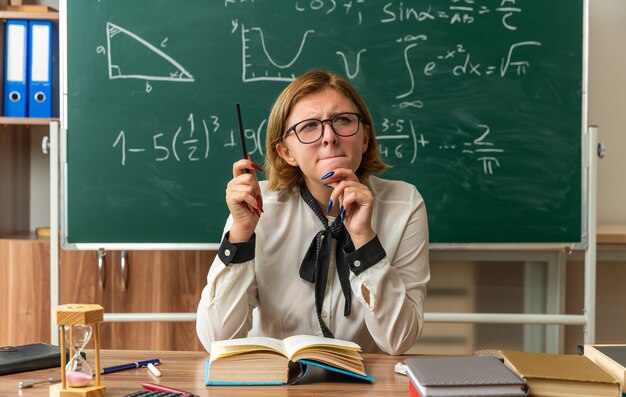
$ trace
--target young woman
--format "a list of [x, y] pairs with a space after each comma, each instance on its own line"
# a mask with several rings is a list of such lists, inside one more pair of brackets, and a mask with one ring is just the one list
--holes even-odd
[[403, 353], [415, 343], [423, 329], [423, 303], [430, 274], [428, 256], [428, 229], [425, 205], [416, 188], [404, 182], [384, 180], [370, 175], [388, 168], [380, 159], [371, 116], [363, 100], [349, 83], [337, 75], [323, 71], [311, 71], [299, 77], [286, 87], [276, 100], [268, 120], [265, 170], [267, 181], [258, 182], [254, 170], [261, 168], [249, 160], [240, 160], [233, 164], [233, 178], [226, 188], [226, 202], [230, 212], [224, 231], [224, 238], [209, 272], [197, 313], [197, 334], [208, 352], [212, 341], [258, 335], [282, 339], [297, 334], [322, 335], [357, 342], [365, 352]]

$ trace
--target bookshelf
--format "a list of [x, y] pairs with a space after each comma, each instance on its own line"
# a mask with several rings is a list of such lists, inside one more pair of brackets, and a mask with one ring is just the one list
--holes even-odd
[[[0, 237], [20, 240], [31, 239], [30, 234], [34, 235], [31, 219], [33, 205], [42, 206], [49, 203], [49, 199], [43, 198], [37, 188], [44, 181], [38, 180], [32, 180], [33, 171], [38, 171], [45, 163], [35, 150], [41, 145], [36, 141], [47, 134], [47, 127], [54, 118], [6, 117], [0, 115], [0, 182], [5, 188], [0, 194]], [[48, 20], [58, 24], [59, 16], [58, 12], [46, 6], [34, 5], [25, 5], [16, 7], [6, 6], [0, 9], [0, 52], [3, 62], [0, 62], [0, 93], [3, 93], [5, 47], [5, 22], [10, 19], [33, 20]], [[45, 167], [39, 174], [48, 174], [49, 170]], [[46, 213], [47, 209], [42, 210], [36, 213]], [[58, 46], [58, 39], [55, 38], [55, 46]], [[47, 224], [49, 220], [40, 220]]]
[[49, 9], [49, 11], [28, 11], [6, 10], [0, 10], [0, 19], [4, 20], [9, 19], [19, 19], [42, 20], [59, 20], [59, 12]]
[[40, 125], [47, 126], [51, 121], [58, 120], [58, 118], [39, 118], [17, 117], [6, 117], [0, 116], [0, 126], [17, 125]]
[[[0, 311], [0, 315], [14, 326], [0, 329], [0, 345], [29, 343], [35, 340], [44, 340], [39, 336], [49, 332], [49, 316], [40, 314], [49, 312], [48, 288], [49, 282], [48, 270], [50, 259], [50, 239], [36, 237], [33, 224], [49, 225], [49, 157], [41, 152], [41, 139], [48, 134], [51, 118], [7, 117], [0, 116], [0, 192], [0, 273], [7, 276], [0, 282], [0, 301], [21, 303], [9, 305]], [[25, 6], [25, 10], [0, 10], [0, 55], [3, 59], [0, 63], [0, 93], [4, 92], [5, 22], [10, 19], [37, 20], [49, 20], [58, 25], [59, 13], [46, 7], [36, 6]], [[59, 44], [56, 37], [54, 46]]]

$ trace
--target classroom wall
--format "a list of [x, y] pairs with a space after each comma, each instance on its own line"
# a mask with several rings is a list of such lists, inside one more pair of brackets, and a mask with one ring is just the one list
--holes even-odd
[[[624, 175], [626, 166], [626, 0], [590, 0], [589, 13], [589, 123], [599, 125], [599, 140], [607, 146], [606, 157], [598, 162], [598, 223], [619, 224], [626, 224], [626, 182]], [[49, 224], [49, 203], [45, 183], [48, 179], [49, 167], [47, 161], [42, 161], [42, 155], [39, 147], [40, 135], [36, 132], [31, 154], [31, 180], [36, 192], [31, 198], [31, 227]], [[37, 1], [24, 1], [23, 4], [42, 4], [58, 9], [58, 0], [41, 0]]]
[[30, 190], [31, 199], [30, 206], [30, 230], [34, 230], [38, 227], [50, 225], [50, 207], [49, 203], [50, 191], [49, 165], [50, 161], [49, 155], [42, 153], [42, 139], [49, 134], [49, 128], [45, 126], [31, 126], [31, 142], [30, 157], [31, 167]]
[[[626, 0], [589, 0], [589, 113], [588, 122], [599, 126], [599, 140], [607, 146], [607, 156], [598, 163], [598, 223], [626, 223], [626, 180], [624, 173], [626, 166], [626, 24]], [[624, 279], [626, 270], [622, 263], [599, 264], [598, 289], [598, 318], [597, 333], [599, 342], [619, 342], [626, 326], [626, 314], [620, 314], [617, 319], [608, 309], [612, 303], [623, 301], [623, 294], [618, 281]], [[48, 157], [41, 154], [40, 139], [45, 132], [45, 127], [34, 127], [31, 149], [31, 227], [49, 224], [49, 193], [48, 180], [49, 170]], [[512, 305], [520, 302], [510, 296], [511, 291], [519, 294], [522, 286], [513, 289], [507, 282], [520, 281], [521, 277], [507, 268], [511, 276], [505, 280], [501, 278], [491, 283], [479, 280], [475, 294], [485, 296], [481, 299], [478, 295], [477, 302], [491, 302], [492, 307], [479, 307], [486, 312], [493, 310], [493, 302]], [[568, 266], [567, 313], [579, 313], [582, 308], [582, 263], [574, 263]], [[501, 347], [513, 340], [519, 340], [520, 327], [488, 325], [478, 328], [477, 334], [497, 341]], [[566, 334], [568, 353], [574, 352], [571, 347], [582, 341], [581, 327], [570, 327]], [[24, 1], [24, 4], [43, 4], [58, 9], [58, 0]], [[498, 335], [512, 335], [518, 335], [512, 339], [501, 339]], [[441, 279], [446, 278], [446, 274], [441, 274]], [[520, 347], [512, 344], [513, 349]], [[468, 263], [469, 269], [475, 269]], [[448, 280], [442, 282], [449, 284]], [[508, 287], [505, 292], [504, 285]]]
[[624, 175], [626, 168], [626, 0], [590, 0], [589, 25], [589, 123], [599, 125], [599, 140], [605, 144], [607, 149], [605, 158], [599, 161], [598, 170], [598, 222], [607, 224], [626, 223], [626, 179]]

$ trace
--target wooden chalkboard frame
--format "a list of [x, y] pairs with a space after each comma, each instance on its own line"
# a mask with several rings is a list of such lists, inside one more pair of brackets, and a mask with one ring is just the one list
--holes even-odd
[[[204, 243], [166, 242], [122, 242], [100, 241], [76, 242], [69, 239], [68, 217], [69, 211], [68, 205], [67, 174], [68, 169], [67, 158], [67, 133], [68, 129], [67, 108], [67, 58], [67, 9], [64, 10], [65, 2], [61, 9], [62, 86], [61, 147], [61, 164], [62, 172], [61, 176], [62, 188], [61, 206], [62, 232], [62, 243], [65, 248], [90, 249], [104, 248], [113, 249], [217, 249], [218, 241]], [[587, 198], [588, 182], [586, 177], [585, 154], [584, 147], [586, 143], [584, 139], [587, 122], [587, 41], [583, 40], [582, 88], [581, 147], [581, 204], [581, 229], [580, 238], [571, 241], [549, 242], [495, 242], [488, 243], [456, 242], [450, 243], [446, 242], [431, 244], [434, 248], [447, 248], [445, 249], [497, 246], [501, 248], [512, 247], [541, 247], [545, 248], [569, 246], [582, 247], [586, 246], [586, 233], [587, 227], [586, 218], [588, 202]], [[583, 37], [587, 38], [587, 1], [583, 0], [583, 7], [584, 23], [583, 30]], [[220, 230], [225, 219], [216, 220]]]

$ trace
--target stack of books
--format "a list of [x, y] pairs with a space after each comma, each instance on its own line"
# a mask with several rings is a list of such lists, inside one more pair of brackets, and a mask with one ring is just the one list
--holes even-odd
[[626, 397], [626, 393], [622, 394], [626, 387], [626, 345], [584, 345], [584, 355], [551, 354], [513, 351], [493, 351], [487, 355], [477, 352], [474, 356], [452, 357], [427, 357], [406, 359], [409, 389], [413, 397], [450, 396], [464, 397], [477, 396], [521, 396], [528, 395], [542, 397]]

